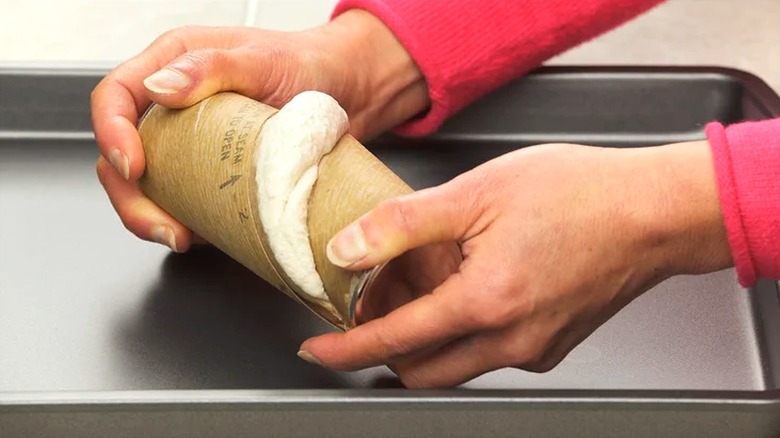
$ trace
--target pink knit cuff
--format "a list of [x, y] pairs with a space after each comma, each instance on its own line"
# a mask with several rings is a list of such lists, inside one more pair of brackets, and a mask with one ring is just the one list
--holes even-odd
[[[394, 131], [400, 134], [412, 136], [417, 135], [422, 135], [432, 132], [439, 127], [450, 114], [450, 107], [449, 96], [444, 87], [445, 82], [441, 76], [442, 70], [425, 46], [419, 42], [413, 30], [409, 28], [409, 23], [392, 8], [382, 0], [342, 0], [336, 6], [331, 16], [335, 17], [350, 9], [364, 9], [382, 20], [391, 30], [395, 36], [412, 56], [419, 69], [426, 79], [431, 106], [429, 110], [420, 118], [406, 123]], [[422, 13], [424, 17], [436, 12], [436, 8], [426, 7], [426, 0], [401, 1], [396, 1], [394, 6], [400, 6], [407, 17], [411, 14], [416, 15]]]
[[710, 123], [706, 128], [706, 134], [712, 149], [721, 205], [733, 257], [740, 283], [746, 287], [752, 286], [758, 277], [780, 279], [780, 118], [757, 122], [745, 122], [724, 128], [720, 123]]
[[411, 120], [395, 131], [404, 135], [423, 135], [433, 132], [449, 117], [479, 98], [536, 67], [546, 60], [622, 23], [663, 0], [429, 0], [340, 0], [333, 13], [334, 17], [350, 9], [357, 8], [366, 10], [379, 18], [387, 25], [416, 62], [427, 82], [431, 103], [431, 109], [420, 118]]

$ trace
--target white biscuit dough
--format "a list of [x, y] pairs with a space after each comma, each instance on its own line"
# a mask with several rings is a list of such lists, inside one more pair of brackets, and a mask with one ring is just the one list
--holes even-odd
[[328, 300], [322, 281], [316, 269], [307, 226], [309, 196], [318, 176], [318, 165], [322, 156], [330, 152], [343, 135], [348, 131], [349, 125], [347, 114], [331, 96], [317, 91], [307, 91], [297, 95], [266, 122], [261, 133], [256, 158], [259, 214], [273, 255], [280, 266], [291, 280], [312, 299]]

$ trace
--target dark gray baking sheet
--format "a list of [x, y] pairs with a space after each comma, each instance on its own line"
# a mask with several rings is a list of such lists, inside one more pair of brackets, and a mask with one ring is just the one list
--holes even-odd
[[[103, 72], [86, 70], [24, 70], [0, 69], [0, 436], [400, 436], [724, 436], [755, 437], [780, 435], [780, 311], [776, 283], [764, 281], [750, 291], [739, 287], [731, 270], [704, 276], [671, 278], [637, 300], [586, 340], [554, 371], [540, 375], [511, 369], [490, 373], [457, 389], [425, 392], [400, 390], [389, 372], [381, 368], [355, 373], [334, 373], [303, 362], [294, 355], [301, 341], [328, 328], [226, 256], [208, 248], [173, 256], [160, 246], [139, 241], [123, 229], [94, 175], [95, 148], [89, 120], [88, 95]], [[780, 115], [780, 99], [759, 80], [742, 72], [713, 68], [548, 68], [500, 90], [454, 118], [437, 135], [413, 141], [386, 136], [370, 144], [376, 154], [416, 188], [439, 183], [484, 161], [524, 145], [558, 141], [627, 147], [703, 138], [703, 125], [710, 120], [729, 122]]]

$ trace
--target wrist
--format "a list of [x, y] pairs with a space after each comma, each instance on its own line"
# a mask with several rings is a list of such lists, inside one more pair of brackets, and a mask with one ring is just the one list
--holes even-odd
[[411, 56], [390, 30], [380, 19], [366, 11], [358, 9], [351, 9], [339, 15], [321, 29], [332, 42], [335, 62], [339, 63], [346, 72], [344, 76], [349, 81], [343, 85], [349, 88], [351, 93], [355, 93], [355, 105], [350, 117], [351, 124], [360, 137], [369, 137], [396, 126], [425, 110], [430, 104], [426, 83], [420, 71]]
[[635, 169], [651, 189], [643, 202], [650, 210], [646, 212], [649, 219], [644, 244], [651, 249], [648, 253], [654, 255], [656, 266], [668, 276], [684, 274], [703, 274], [733, 266], [732, 258], [721, 210], [715, 173], [709, 144], [705, 141], [697, 141], [637, 150], [634, 161], [641, 168]]

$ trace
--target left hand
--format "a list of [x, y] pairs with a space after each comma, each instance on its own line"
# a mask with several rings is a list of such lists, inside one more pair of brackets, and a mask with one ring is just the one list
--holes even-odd
[[318, 90], [333, 96], [348, 113], [351, 133], [358, 137], [375, 135], [412, 117], [429, 106], [427, 85], [411, 56], [381, 20], [364, 10], [352, 9], [321, 26], [296, 32], [280, 32], [247, 27], [220, 28], [204, 27], [185, 27], [166, 32], [141, 53], [112, 70], [94, 90], [91, 96], [91, 110], [96, 141], [101, 152], [97, 165], [98, 177], [125, 227], [138, 237], [166, 245], [176, 252], [188, 251], [194, 237], [191, 231], [145, 196], [136, 183], [145, 171], [145, 155], [137, 128], [138, 120], [152, 102], [171, 108], [189, 107], [218, 92], [232, 91], [279, 108], [301, 91]]
[[553, 368], [581, 341], [640, 294], [672, 275], [706, 273], [731, 266], [732, 260], [723, 223], [709, 145], [703, 141], [640, 149], [614, 149], [561, 144], [538, 146], [510, 153], [484, 164], [440, 186], [385, 202], [337, 234], [330, 243], [331, 262], [349, 269], [366, 269], [413, 249], [436, 242], [460, 241], [464, 258], [457, 271], [436, 288], [387, 314], [344, 333], [327, 334], [307, 340], [301, 347], [303, 356], [337, 370], [353, 370], [387, 363], [410, 389], [457, 385], [489, 371], [509, 366], [542, 373]]

